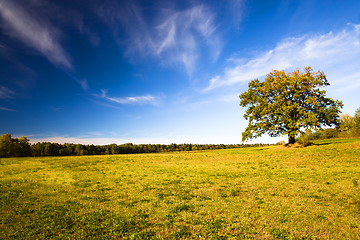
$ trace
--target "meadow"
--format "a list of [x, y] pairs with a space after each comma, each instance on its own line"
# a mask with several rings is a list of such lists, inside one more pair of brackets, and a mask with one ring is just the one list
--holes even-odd
[[313, 145], [303, 148], [287, 148], [283, 146], [273, 146], [191, 152], [157, 153], [147, 154], [17, 158], [0, 158], [0, 239], [360, 239], [360, 138], [356, 139], [337, 139], [317, 141]]

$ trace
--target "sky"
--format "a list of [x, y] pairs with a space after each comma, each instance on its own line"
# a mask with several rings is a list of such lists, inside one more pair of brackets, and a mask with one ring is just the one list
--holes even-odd
[[[14, 137], [27, 136], [32, 142], [47, 141], [62, 143], [68, 142], [85, 144], [136, 143], [168, 144], [172, 143], [225, 144], [241, 143], [241, 135], [248, 123], [243, 117], [246, 109], [239, 106], [239, 95], [247, 90], [248, 82], [254, 79], [264, 80], [265, 76], [274, 69], [289, 71], [310, 66], [316, 71], [324, 71], [331, 85], [325, 88], [328, 97], [343, 101], [344, 105], [342, 112], [352, 115], [360, 105], [360, 0], [310, 0], [264, 1], [229, 0], [217, 1], [185, 0], [181, 1], [171, 0], [146, 1], [136, 0], [0, 0], [0, 134], [10, 133]], [[273, 138], [265, 135], [248, 143], [275, 143], [286, 138]]]

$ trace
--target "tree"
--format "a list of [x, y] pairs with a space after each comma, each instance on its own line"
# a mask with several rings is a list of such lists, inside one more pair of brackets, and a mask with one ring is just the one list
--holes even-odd
[[343, 132], [348, 132], [353, 128], [355, 127], [355, 122], [353, 118], [348, 114], [341, 114], [340, 117], [339, 121], [340, 123], [340, 130]]
[[355, 113], [354, 117], [352, 117], [348, 114], [341, 114], [340, 119], [340, 125], [339, 129], [341, 133], [340, 135], [343, 137], [355, 137], [360, 136], [360, 108], [358, 108], [355, 112]]
[[356, 130], [360, 133], [360, 108], [358, 108], [355, 112], [354, 119], [353, 117], [354, 121], [354, 126]]
[[19, 138], [20, 152], [21, 156], [29, 156], [31, 155], [29, 139], [28, 140], [26, 136], [23, 136]]
[[11, 157], [13, 152], [13, 148], [14, 148], [11, 134], [7, 134], [9, 133], [2, 135], [0, 138], [0, 157]]
[[318, 88], [330, 85], [327, 80], [324, 72], [313, 72], [312, 68], [306, 67], [304, 73], [297, 70], [293, 72], [287, 73], [283, 71], [274, 70], [267, 75], [264, 81], [254, 80], [249, 83], [249, 89], [240, 95], [240, 106], [244, 107], [248, 107], [244, 115], [245, 119], [250, 121], [242, 135], [243, 141], [261, 136], [266, 133], [273, 137], [283, 135], [288, 135], [289, 144], [295, 143], [295, 138], [304, 128], [320, 128], [324, 126], [338, 125], [340, 109], [343, 105], [342, 102], [325, 97], [325, 91]]

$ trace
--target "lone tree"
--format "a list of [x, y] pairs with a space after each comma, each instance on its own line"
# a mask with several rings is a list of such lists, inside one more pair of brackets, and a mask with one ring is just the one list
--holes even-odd
[[244, 115], [245, 119], [250, 121], [242, 135], [243, 141], [261, 136], [266, 132], [272, 137], [283, 135], [288, 135], [289, 144], [295, 143], [295, 138], [300, 132], [306, 128], [320, 128], [323, 126], [339, 125], [339, 113], [343, 105], [341, 101], [326, 98], [325, 91], [318, 88], [330, 85], [324, 73], [320, 71], [316, 72], [310, 67], [306, 67], [304, 72], [297, 71], [286, 73], [283, 71], [274, 70], [267, 75], [264, 81], [254, 80], [249, 83], [249, 89], [240, 95], [240, 106], [244, 107], [248, 107]]

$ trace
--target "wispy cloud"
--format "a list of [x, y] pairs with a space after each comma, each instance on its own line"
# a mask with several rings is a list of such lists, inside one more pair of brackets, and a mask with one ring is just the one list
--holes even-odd
[[3, 49], [7, 49], [8, 47], [2, 43], [0, 41], [0, 48]]
[[240, 27], [240, 23], [242, 22], [243, 18], [243, 13], [247, 11], [244, 11], [245, 7], [246, 9], [246, 4], [247, 0], [229, 0], [228, 2], [227, 0], [229, 12], [232, 16], [233, 25], [234, 24], [236, 29], [239, 29]]
[[3, 22], [4, 28], [9, 36], [21, 41], [30, 47], [35, 49], [45, 57], [53, 64], [58, 67], [62, 67], [68, 69], [72, 69], [72, 65], [70, 59], [59, 42], [59, 31], [44, 19], [42, 19], [38, 16], [33, 16], [25, 9], [23, 4], [18, 4], [14, 1], [0, 0], [0, 15]]
[[[216, 76], [209, 80], [209, 85], [203, 90], [206, 91], [225, 86], [231, 86], [238, 83], [247, 81], [264, 76], [273, 69], [281, 69], [285, 70], [290, 68], [310, 66], [324, 70], [332, 68], [336, 68], [337, 71], [342, 71], [338, 68], [343, 65], [352, 66], [359, 66], [360, 62], [360, 25], [352, 25], [350, 23], [348, 28], [336, 33], [331, 32], [326, 34], [298, 37], [300, 38], [287, 38], [278, 43], [275, 48], [262, 53], [247, 61], [239, 61], [240, 63], [235, 66], [226, 68], [223, 74]], [[353, 75], [357, 72], [359, 68], [355, 67], [352, 73], [343, 71], [343, 75]]]
[[13, 91], [4, 86], [1, 86], [0, 84], [0, 99], [10, 99], [15, 97], [16, 93]]
[[[215, 61], [221, 52], [222, 42], [217, 31], [217, 27], [215, 23], [215, 15], [209, 8], [204, 5], [193, 6], [183, 10], [177, 10], [173, 8], [167, 8], [161, 7], [148, 9], [142, 8], [132, 2], [129, 2], [124, 4], [115, 11], [114, 5], [101, 7], [98, 12], [104, 21], [108, 23], [113, 30], [120, 43], [125, 45], [127, 49], [127, 54], [131, 56], [138, 55], [138, 56], [151, 55], [160, 59], [161, 64], [166, 65], [168, 64], [181, 63], [184, 67], [189, 75], [193, 73], [198, 57], [202, 55], [200, 48], [207, 46], [207, 52], [211, 58]], [[154, 18], [150, 19], [146, 18], [146, 11], [151, 11]], [[123, 36], [118, 33], [125, 33], [125, 42]], [[123, 29], [118, 29], [120, 25]]]
[[0, 107], [0, 111], [4, 111], [13, 112], [18, 112], [16, 110], [8, 108]]
[[89, 89], [88, 81], [85, 79], [79, 79], [78, 77], [74, 76], [73, 75], [74, 80], [79, 84], [84, 91], [90, 90]]
[[159, 98], [151, 95], [136, 96], [122, 97], [112, 97], [108, 95], [106, 90], [101, 90], [101, 94], [96, 96], [111, 102], [119, 104], [124, 104], [143, 105], [143, 104], [158, 105], [159, 103]]

